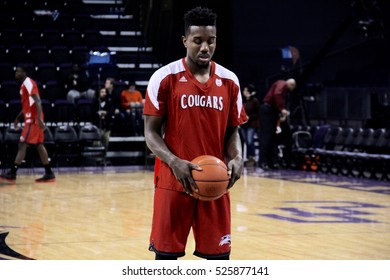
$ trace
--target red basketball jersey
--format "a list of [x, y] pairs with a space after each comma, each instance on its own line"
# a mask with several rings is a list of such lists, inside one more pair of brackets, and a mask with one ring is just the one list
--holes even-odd
[[[20, 92], [22, 105], [22, 109], [25, 123], [32, 123], [38, 118], [36, 106], [34, 99], [31, 97], [34, 95], [38, 95], [39, 97], [39, 91], [35, 81], [28, 77], [27, 77], [22, 84], [20, 88]], [[42, 113], [42, 121], [43, 119], [43, 111]]]
[[[190, 161], [198, 156], [207, 154], [212, 155], [224, 160], [225, 156], [224, 149], [224, 140], [227, 126], [236, 127], [248, 120], [243, 107], [238, 78], [234, 73], [212, 61], [210, 79], [204, 84], [199, 83], [189, 70], [183, 58], [167, 65], [156, 71], [152, 76], [147, 87], [144, 110], [145, 115], [163, 116], [166, 120], [164, 134], [164, 139], [169, 149], [180, 158]], [[157, 187], [183, 191], [183, 187], [175, 178], [171, 170], [165, 163], [161, 163], [157, 176]]]

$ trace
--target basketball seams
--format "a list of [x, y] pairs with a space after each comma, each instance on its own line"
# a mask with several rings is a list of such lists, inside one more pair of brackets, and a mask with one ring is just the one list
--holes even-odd
[[223, 166], [219, 165], [215, 163], [207, 163], [205, 164], [199, 164], [200, 167], [205, 166], [217, 166], [222, 168], [227, 171], [228, 169]]
[[[192, 174], [194, 178], [195, 181], [202, 182], [222, 182], [229, 181], [228, 175], [227, 173], [228, 169], [223, 166], [220, 165], [215, 163], [209, 163], [205, 164], [199, 164], [200, 167], [210, 166], [220, 168], [225, 171], [226, 171], [227, 179], [225, 180], [226, 179], [220, 180], [222, 179], [217, 180], [207, 179], [199, 179], [195, 178], [199, 176], [196, 175], [202, 176], [202, 174], [199, 174], [203, 171], [199, 171], [194, 169]], [[195, 172], [199, 172], [200, 173], [195, 173]]]
[[230, 180], [193, 180], [196, 182], [227, 182]]

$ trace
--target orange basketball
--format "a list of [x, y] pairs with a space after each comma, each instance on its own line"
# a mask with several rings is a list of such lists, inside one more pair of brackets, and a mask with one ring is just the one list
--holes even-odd
[[194, 197], [200, 200], [209, 201], [217, 199], [224, 195], [227, 191], [227, 187], [229, 183], [229, 177], [227, 167], [224, 162], [216, 157], [208, 155], [202, 155], [192, 160], [191, 162], [200, 166], [203, 169], [200, 171], [196, 170], [192, 170], [192, 176], [197, 186], [199, 191], [196, 193], [195, 191], [192, 193]]

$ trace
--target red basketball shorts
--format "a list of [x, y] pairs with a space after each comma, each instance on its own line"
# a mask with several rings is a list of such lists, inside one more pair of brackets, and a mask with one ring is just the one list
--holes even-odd
[[150, 250], [162, 255], [166, 255], [180, 257], [185, 255], [185, 249], [189, 233], [192, 227], [195, 241], [195, 250], [194, 255], [204, 258], [213, 258], [229, 256], [230, 252], [231, 238], [231, 224], [230, 201], [229, 193], [214, 201], [201, 201], [197, 200], [183, 192], [179, 192], [171, 190], [156, 188], [154, 198], [154, 207], [151, 236], [150, 237]]
[[20, 142], [30, 144], [40, 144], [44, 142], [44, 132], [40, 127], [38, 123], [26, 123], [24, 127], [20, 137]]

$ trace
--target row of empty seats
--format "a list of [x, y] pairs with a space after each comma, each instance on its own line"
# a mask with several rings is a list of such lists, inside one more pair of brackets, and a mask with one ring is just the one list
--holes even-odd
[[78, 0], [65, 1], [45, 0], [36, 0], [32, 1], [20, 0], [5, 0], [0, 2], [0, 7], [1, 9], [13, 11], [27, 10], [44, 9], [54, 9], [65, 10], [71, 12], [75, 12], [79, 10], [83, 7], [82, 2], [84, 1]]
[[[52, 63], [41, 63], [36, 65], [27, 63], [23, 63], [28, 67], [28, 76], [32, 78], [37, 82], [42, 84], [46, 84], [50, 81], [54, 81], [63, 85], [66, 85], [68, 77], [72, 70], [72, 63], [66, 62], [68, 63], [63, 63], [57, 66], [56, 64]], [[108, 77], [117, 77], [119, 71], [117, 66], [113, 64], [85, 64], [80, 67], [87, 72], [92, 81], [99, 78], [100, 80], [104, 79]], [[7, 84], [15, 82], [15, 71], [16, 65], [8, 63], [0, 63], [0, 75], [4, 75], [0, 78], [1, 88], [3, 88]]]
[[[42, 107], [45, 117], [45, 121], [48, 125], [62, 123], [93, 123], [97, 117], [96, 113], [97, 109], [95, 111], [94, 101], [90, 99], [80, 99], [74, 104], [66, 100], [57, 100], [52, 103], [45, 99], [42, 99], [41, 102]], [[16, 99], [12, 101], [5, 106], [3, 102], [0, 101], [0, 122], [3, 126], [7, 126], [14, 122], [17, 112], [20, 112], [21, 108], [21, 101]]]
[[28, 74], [38, 82], [44, 84], [49, 81], [56, 81], [64, 84], [70, 69], [68, 65], [79, 64], [91, 71], [90, 77], [96, 78], [104, 76], [102, 80], [109, 76], [114, 77], [119, 73], [115, 64], [101, 65], [89, 65], [89, 55], [91, 51], [109, 52], [106, 42], [98, 30], [104, 30], [91, 15], [85, 13], [85, 6], [82, 1], [38, 1], [6, 1], [2, 3], [3, 7], [0, 11], [0, 82], [14, 79], [15, 66], [21, 63], [26, 64], [32, 72]]
[[63, 63], [84, 64], [88, 62], [89, 55], [90, 49], [85, 46], [81, 45], [76, 46], [70, 49], [66, 46], [60, 45], [56, 45], [49, 48], [43, 45], [33, 45], [28, 49], [24, 46], [18, 45], [14, 45], [6, 49], [0, 46], [0, 56], [3, 65], [7, 63], [12, 66], [17, 64], [21, 62], [26, 63], [31, 63], [37, 65], [43, 63], [52, 63], [58, 66]]
[[[75, 104], [66, 100], [57, 100], [52, 103], [45, 99], [41, 99], [41, 102], [45, 118], [45, 124], [49, 127], [55, 127], [65, 125], [79, 125], [94, 124], [99, 125], [99, 118], [97, 113], [98, 109], [98, 105], [94, 100], [82, 98], [77, 100]], [[110, 122], [112, 134], [130, 136], [136, 135], [140, 136], [143, 135], [143, 108], [142, 104], [133, 104], [131, 107], [131, 113], [129, 114], [123, 111], [119, 114], [112, 113]], [[21, 109], [21, 104], [20, 100], [14, 99], [6, 105], [0, 100], [0, 128], [3, 127], [7, 128], [12, 125], [15, 120], [16, 115]]]
[[81, 0], [63, 1], [48, 1], [36, 0], [32, 1], [10, 0], [0, 1], [0, 22], [1, 26], [10, 26], [18, 28], [24, 28], [28, 27], [33, 28], [46, 28], [49, 26], [55, 27], [66, 26], [70, 27], [75, 25], [75, 15], [85, 14], [84, 18], [77, 17], [81, 19], [76, 24], [86, 26], [89, 21], [88, 17], [85, 13], [84, 5]]
[[[64, 165], [71, 166], [76, 166], [89, 163], [88, 160], [92, 160], [95, 162], [104, 160], [106, 153], [106, 149], [102, 143], [100, 134], [98, 128], [93, 125], [88, 125], [77, 127], [66, 125], [56, 127], [53, 132], [50, 128], [45, 129], [45, 140], [44, 144], [47, 150], [52, 163], [58, 166]], [[3, 135], [0, 130], [0, 144], [1, 156], [0, 160], [3, 168], [7, 168], [13, 161], [17, 152], [21, 130], [16, 130], [12, 127], [9, 127], [4, 130]], [[31, 161], [27, 164], [34, 164], [39, 157], [35, 155], [26, 158], [26, 161]]]
[[[136, 81], [138, 87], [145, 88], [156, 64], [155, 58], [145, 45], [145, 41], [132, 15], [127, 15], [123, 1], [101, 5], [80, 0], [68, 1], [32, 1], [9, 0], [0, 2], [0, 82], [13, 79], [14, 73], [13, 68], [20, 63], [26, 63], [31, 64], [35, 75], [30, 76], [44, 85], [47, 81], [55, 80], [62, 83], [63, 77], [58, 69], [62, 69], [62, 64], [80, 64], [89, 70], [91, 79], [103, 81], [108, 77], [113, 77], [118, 80], [129, 80]], [[102, 65], [95, 65], [89, 62], [89, 51], [111, 52], [109, 62]]]
[[45, 29], [41, 30], [37, 29], [31, 29], [27, 28], [22, 31], [15, 29], [9, 28], [0, 30], [0, 40], [9, 47], [6, 49], [12, 49], [16, 45], [28, 46], [39, 45], [44, 45], [50, 47], [58, 45], [63, 45], [71, 48], [80, 45], [85, 45], [91, 47], [100, 45], [102, 37], [98, 31], [93, 29], [82, 31], [75, 29], [67, 29], [63, 30], [51, 29]]
[[306, 131], [297, 131], [293, 133], [293, 164], [296, 168], [300, 168], [310, 162], [315, 163], [319, 171], [328, 173], [345, 175], [349, 176], [390, 180], [390, 129], [378, 128], [379, 129], [367, 128], [346, 128], [326, 126], [321, 126], [314, 135]]

